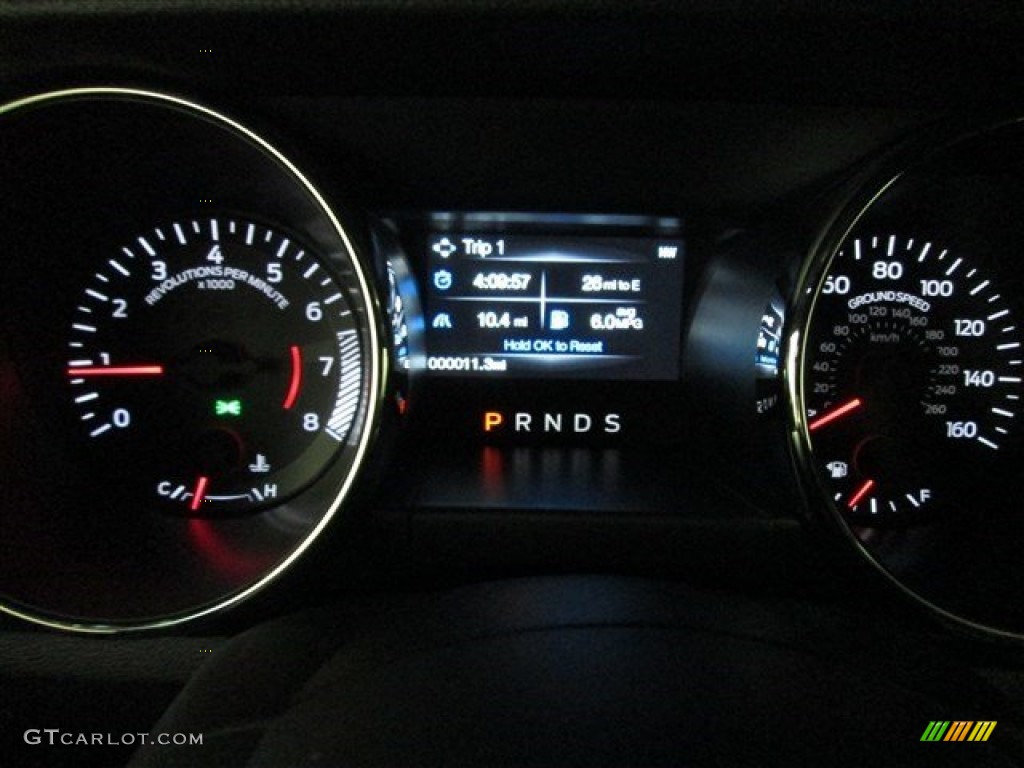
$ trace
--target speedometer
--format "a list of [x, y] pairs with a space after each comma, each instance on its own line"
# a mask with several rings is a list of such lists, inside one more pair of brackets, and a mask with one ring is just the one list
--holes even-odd
[[1019, 327], [996, 281], [965, 250], [927, 237], [879, 232], [853, 234], [836, 254], [822, 282], [806, 342], [804, 397], [806, 425], [818, 468], [838, 509], [852, 522], [869, 525], [914, 522], [961, 507], [984, 479], [986, 464], [1015, 429], [1020, 415], [1022, 353]]
[[866, 169], [837, 194], [837, 207], [815, 240], [793, 286], [784, 353], [790, 439], [812, 522], [830, 526], [878, 572], [937, 615], [972, 627], [1024, 635], [1024, 585], [1020, 557], [1024, 526], [1019, 500], [1024, 468], [1024, 383], [1024, 268], [1018, 256], [1024, 232], [1024, 123], [1013, 121], [963, 135], [956, 126], [936, 127], [927, 141], [911, 142]]

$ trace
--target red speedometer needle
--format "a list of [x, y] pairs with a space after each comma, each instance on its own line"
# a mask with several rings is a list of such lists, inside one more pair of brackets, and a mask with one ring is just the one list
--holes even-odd
[[192, 500], [190, 503], [190, 511], [197, 511], [204, 500], [205, 495], [209, 482], [209, 478], [205, 476], [200, 476], [197, 481]]
[[834, 421], [843, 417], [862, 406], [864, 402], [859, 398], [855, 398], [830, 410], [819, 416], [808, 424], [808, 431], [814, 431]]
[[860, 487], [848, 501], [847, 505], [851, 510], [855, 508], [864, 497], [874, 488], [875, 484], [874, 480], [869, 479]]
[[160, 376], [164, 374], [164, 369], [162, 365], [135, 365], [133, 366], [71, 366], [67, 368], [67, 375], [75, 377], [93, 377], [108, 376], [112, 377], [129, 376]]

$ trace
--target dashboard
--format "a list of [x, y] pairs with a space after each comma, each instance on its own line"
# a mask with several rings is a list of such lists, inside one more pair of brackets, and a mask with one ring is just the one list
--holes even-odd
[[[4, 191], [0, 220], [0, 639], [8, 700], [0, 714], [4, 746], [28, 765], [306, 765], [325, 760], [363, 765], [794, 765], [826, 756], [831, 763], [1018, 765], [1024, 744], [1024, 522], [1018, 497], [1024, 463], [1024, 264], [1020, 259], [1024, 167], [1019, 16], [1012, 7], [896, 4], [600, 3], [423, 3], [51, 3], [0, 7], [0, 170]], [[44, 729], [138, 736], [103, 744], [31, 742]], [[206, 732], [206, 747], [171, 749], [144, 739], [154, 732]], [[781, 744], [773, 736], [788, 717], [805, 736]], [[834, 736], [843, 729], [877, 735], [852, 743]]]

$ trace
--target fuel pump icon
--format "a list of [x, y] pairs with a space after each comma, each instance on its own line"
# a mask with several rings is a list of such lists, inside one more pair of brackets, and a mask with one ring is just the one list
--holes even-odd
[[847, 463], [836, 460], [827, 464], [826, 467], [832, 479], [840, 479], [846, 477], [848, 474], [849, 468]]

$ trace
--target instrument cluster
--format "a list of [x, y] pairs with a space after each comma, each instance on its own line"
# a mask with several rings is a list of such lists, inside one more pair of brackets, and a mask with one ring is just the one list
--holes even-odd
[[[576, 514], [715, 516], [706, 478], [823, 534], [835, 534], [902, 592], [955, 625], [1006, 637], [1024, 634], [1023, 517], [1013, 499], [1021, 482], [1024, 270], [1014, 253], [1021, 238], [1024, 129], [1016, 122], [936, 131], [862, 167], [842, 187], [823, 190], [737, 237], [721, 221], [692, 221], [687, 212], [361, 209], [356, 191], [322, 185], [262, 135], [210, 107], [168, 94], [123, 88], [88, 88], [34, 95], [0, 108], [0, 172], [7, 186], [1, 233], [0, 309], [6, 330], [0, 348], [4, 547], [0, 552], [0, 607], [13, 615], [63, 629], [100, 632], [159, 628], [213, 614], [263, 589], [290, 567], [336, 519], [380, 508], [490, 510], [554, 517]], [[812, 217], [810, 230], [777, 223]]]

